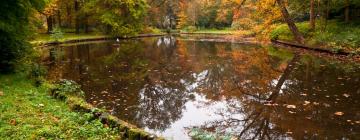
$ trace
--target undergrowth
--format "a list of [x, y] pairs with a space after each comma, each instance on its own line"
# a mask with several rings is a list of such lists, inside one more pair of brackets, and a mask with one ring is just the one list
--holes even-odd
[[[315, 31], [311, 31], [309, 27], [309, 22], [303, 22], [296, 24], [302, 34], [305, 36], [307, 44], [314, 46], [318, 46], [325, 47], [334, 51], [347, 50], [355, 54], [360, 54], [360, 25], [356, 22], [351, 23], [347, 23], [339, 22], [335, 20], [330, 20], [326, 26], [319, 23], [318, 22]], [[270, 34], [270, 39], [277, 39], [289, 41], [294, 41], [293, 36], [286, 24], [282, 24], [277, 26], [277, 28], [273, 30]]]
[[[15, 74], [11, 75], [0, 75], [0, 138], [12, 140], [17, 139], [120, 139], [119, 135], [115, 133], [118, 131], [106, 127], [97, 119], [92, 119], [93, 115], [89, 113], [80, 113], [71, 111], [71, 110], [65, 102], [56, 99], [49, 95], [49, 91], [52, 85], [45, 83], [38, 87], [33, 86], [26, 76], [23, 74]], [[64, 82], [63, 88], [70, 91], [77, 90], [77, 87], [67, 86], [67, 84], [71, 85], [70, 81]]]

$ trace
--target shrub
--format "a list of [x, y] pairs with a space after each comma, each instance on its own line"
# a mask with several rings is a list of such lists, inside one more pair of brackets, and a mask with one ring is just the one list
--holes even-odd
[[[275, 39], [288, 40], [293, 40], [294, 37], [287, 24], [281, 24], [270, 33], [270, 39], [275, 40]], [[305, 22], [301, 22], [303, 23], [298, 23], [296, 24], [299, 30], [305, 37], [310, 36], [311, 36], [311, 31], [309, 27], [309, 24]]]
[[189, 135], [192, 139], [197, 140], [230, 140], [234, 138], [230, 135], [225, 135], [223, 136], [217, 133], [214, 133], [208, 132], [204, 130], [197, 128], [192, 128], [189, 133]]
[[61, 28], [57, 27], [55, 28], [51, 31], [51, 35], [50, 36], [51, 40], [56, 41], [54, 42], [58, 42], [64, 39], [64, 34], [61, 30]]
[[161, 30], [157, 28], [148, 26], [143, 29], [142, 33], [153, 33], [157, 34], [161, 33]]
[[197, 28], [194, 26], [187, 26], [182, 29], [182, 30], [186, 32], [193, 32], [197, 31]]
[[29, 33], [29, 17], [31, 13], [31, 9], [35, 8], [40, 9], [44, 6], [44, 1], [40, 0], [35, 1], [33, 0], [16, 0], [12, 1], [2, 0], [0, 3], [0, 52], [0, 72], [11, 72], [15, 70], [15, 65], [20, 61], [30, 52], [31, 52], [32, 48], [29, 43], [26, 42], [26, 39]]
[[64, 79], [61, 80], [55, 84], [55, 87], [52, 92], [53, 95], [58, 98], [64, 98], [68, 96], [71, 96], [84, 97], [85, 93], [81, 90], [81, 86], [76, 83], [75, 81]]

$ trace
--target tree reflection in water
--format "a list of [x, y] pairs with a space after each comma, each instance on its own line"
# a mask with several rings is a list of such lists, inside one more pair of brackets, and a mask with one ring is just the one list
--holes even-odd
[[[57, 56], [54, 64], [49, 66], [49, 78], [63, 78], [72, 79], [80, 83], [86, 94], [87, 101], [99, 107], [104, 107], [113, 114], [138, 126], [168, 136], [176, 132], [175, 139], [187, 139], [183, 131], [183, 127], [199, 127], [207, 130], [233, 134], [241, 139], [323, 139], [358, 138], [360, 130], [355, 121], [360, 120], [359, 104], [360, 98], [360, 68], [356, 65], [305, 55], [298, 55], [282, 49], [225, 43], [177, 40], [173, 37], [162, 37], [160, 38], [153, 38], [125, 40], [116, 45], [112, 43], [84, 45], [79, 45], [71, 47], [61, 47], [54, 49], [61, 55]], [[340, 117], [332, 115], [337, 111], [342, 111], [346, 114]], [[296, 108], [285, 108], [291, 104]], [[197, 120], [190, 124], [189, 120]], [[351, 97], [344, 97], [343, 93]]]

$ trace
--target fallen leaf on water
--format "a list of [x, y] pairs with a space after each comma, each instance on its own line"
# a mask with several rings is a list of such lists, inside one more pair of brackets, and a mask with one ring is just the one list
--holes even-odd
[[360, 124], [360, 121], [355, 121], [356, 124]]
[[351, 120], [347, 120], [347, 122], [351, 122]]
[[290, 114], [295, 114], [297, 112], [289, 111]]
[[337, 112], [333, 114], [336, 114], [334, 115], [341, 116], [345, 114], [342, 112]]
[[305, 106], [311, 103], [310, 101], [305, 101], [303, 105]]
[[307, 96], [307, 94], [299, 94], [302, 96]]
[[322, 104], [326, 107], [330, 107], [331, 105], [326, 103]]
[[296, 107], [295, 105], [287, 105], [286, 108], [293, 109], [297, 108]]
[[278, 104], [274, 103], [275, 104], [269, 103], [263, 104], [266, 106], [278, 106]]
[[351, 96], [348, 94], [343, 94], [343, 96], [347, 98]]

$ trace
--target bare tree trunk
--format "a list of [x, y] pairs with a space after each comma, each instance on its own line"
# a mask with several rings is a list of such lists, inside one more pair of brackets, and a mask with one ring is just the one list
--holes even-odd
[[345, 10], [345, 14], [344, 12], [345, 16], [345, 22], [347, 22], [347, 24], [350, 20], [350, 4], [349, 0], [345, 0], [345, 5], [346, 3]]
[[85, 29], [85, 33], [89, 33], [90, 32], [89, 27], [89, 18], [88, 17], [90, 16], [86, 15], [85, 16], [84, 23]]
[[66, 23], [67, 27], [71, 28], [69, 27], [72, 27], [72, 19], [71, 10], [71, 6], [69, 5], [68, 4], [66, 8], [67, 18], [67, 25]]
[[61, 14], [59, 9], [57, 12], [58, 26], [59, 27], [63, 26], [61, 24], [62, 21], [61, 20]]
[[76, 19], [75, 20], [75, 29], [76, 29], [75, 33], [78, 34], [80, 33], [80, 25], [79, 21], [80, 23], [79, 12], [78, 14], [79, 8], [79, 4], [78, 0], [74, 0], [74, 6]]
[[305, 43], [305, 40], [303, 36], [299, 31], [293, 20], [290, 16], [288, 10], [287, 11], [286, 6], [283, 0], [276, 0], [276, 1], [278, 4], [281, 10], [283, 17], [285, 21], [288, 25], [289, 28], [293, 34], [295, 38], [295, 39], [298, 43], [303, 44]]
[[53, 19], [51, 15], [46, 18], [47, 24], [47, 33], [50, 34], [53, 29]]
[[328, 0], [326, 0], [326, 6], [325, 10], [326, 8], [325, 14], [325, 18], [324, 16], [325, 23], [323, 31], [326, 31], [327, 26], [329, 17], [330, 9], [330, 1]]
[[316, 18], [315, 13], [315, 0], [310, 0], [310, 28], [313, 32], [315, 30], [315, 26], [316, 26], [315, 22]]

